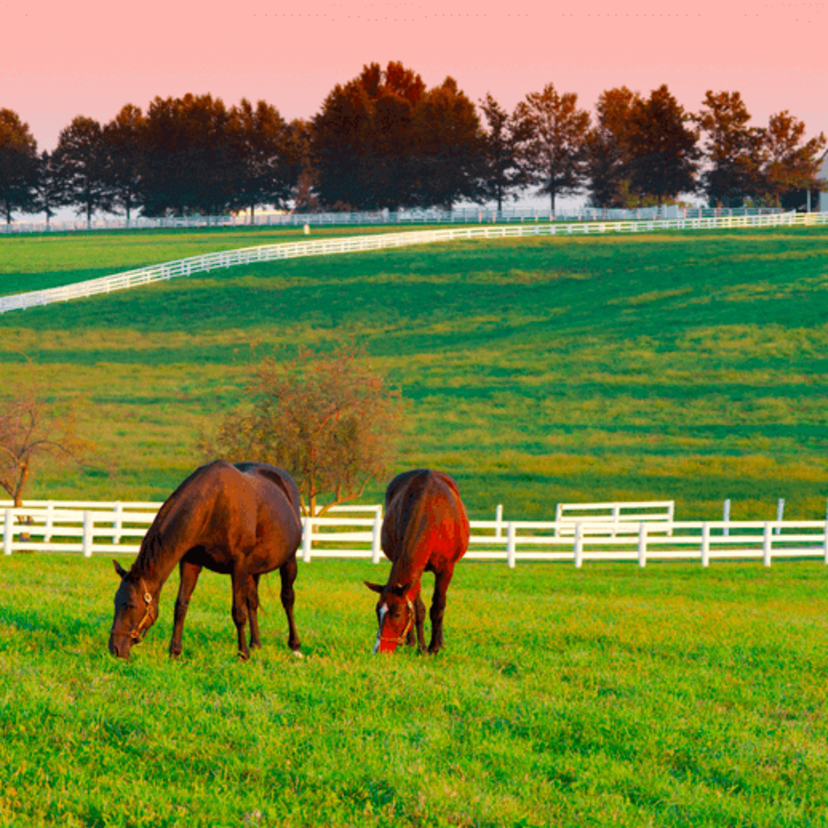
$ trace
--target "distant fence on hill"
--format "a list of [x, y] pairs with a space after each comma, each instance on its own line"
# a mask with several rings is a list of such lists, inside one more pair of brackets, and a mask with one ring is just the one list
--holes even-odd
[[385, 225], [496, 223], [564, 221], [630, 221], [687, 218], [733, 217], [779, 213], [778, 208], [689, 208], [667, 206], [630, 209], [587, 207], [556, 210], [528, 207], [511, 207], [500, 210], [482, 207], [468, 207], [449, 210], [425, 209], [392, 211], [303, 213], [277, 213], [265, 211], [255, 215], [231, 215], [146, 218], [115, 218], [50, 222], [18, 222], [0, 225], [0, 235], [39, 233], [101, 231], [147, 229], [165, 229], [227, 227], [275, 227]]
[[801, 214], [790, 212], [759, 215], [664, 219], [644, 221], [611, 221], [556, 224], [485, 225], [446, 229], [385, 233], [289, 243], [280, 243], [205, 254], [169, 262], [60, 287], [0, 297], [0, 313], [104, 294], [178, 277], [241, 265], [284, 259], [394, 248], [420, 244], [472, 240], [490, 240], [539, 236], [620, 234], [669, 230], [691, 231], [696, 230], [809, 226], [828, 225], [828, 213], [813, 213]]

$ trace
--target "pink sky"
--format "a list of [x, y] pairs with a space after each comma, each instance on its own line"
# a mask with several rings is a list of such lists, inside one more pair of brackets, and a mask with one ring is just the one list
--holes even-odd
[[787, 108], [807, 124], [809, 137], [828, 129], [828, 12], [825, 2], [764, 2], [757, 0], [670, 2], [663, 0], [566, 0], [501, 0], [497, 3], [467, 0], [423, 0], [407, 3], [378, 0], [304, 0], [292, 3], [261, 0], [216, 3], [149, 0], [139, 4], [84, 0], [59, 4], [16, 2], [0, 3], [0, 29], [2, 33], [0, 106], [16, 111], [29, 125], [41, 149], [53, 149], [60, 131], [78, 114], [108, 122], [126, 102], [145, 108], [154, 96], [212, 93], [230, 105], [244, 98], [272, 102], [287, 119], [313, 116], [332, 87], [357, 75], [365, 63], [398, 60], [419, 73], [429, 87], [452, 75], [475, 102], [488, 91], [509, 111], [526, 95], [552, 81], [559, 92], [577, 92], [581, 105], [591, 110], [600, 92], [622, 84], [645, 94], [665, 82], [684, 108], [698, 110], [706, 90], [741, 92], [756, 125], [765, 125], [770, 114]]

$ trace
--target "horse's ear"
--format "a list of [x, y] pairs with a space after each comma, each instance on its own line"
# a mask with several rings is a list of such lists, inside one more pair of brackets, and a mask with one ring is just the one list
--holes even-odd
[[384, 587], [378, 584], [364, 581], [365, 585], [372, 591], [381, 594], [383, 591]]
[[127, 571], [121, 566], [117, 560], [113, 560], [114, 567], [116, 572], [119, 576], [122, 579], [127, 575]]

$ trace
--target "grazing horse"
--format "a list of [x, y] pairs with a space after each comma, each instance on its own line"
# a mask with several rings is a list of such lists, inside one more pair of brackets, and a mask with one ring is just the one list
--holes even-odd
[[386, 511], [381, 536], [383, 551], [392, 562], [392, 568], [386, 586], [365, 582], [369, 589], [380, 594], [376, 609], [379, 625], [374, 652], [393, 652], [400, 643], [414, 644], [414, 626], [420, 650], [425, 649], [424, 631], [425, 607], [421, 597], [421, 580], [424, 570], [435, 574], [435, 585], [430, 614], [432, 633], [428, 651], [433, 654], [443, 648], [443, 617], [446, 604], [446, 594], [456, 562], [466, 553], [470, 535], [469, 522], [455, 481], [445, 473], [423, 469], [418, 469], [398, 475], [388, 486], [385, 499]]
[[232, 576], [232, 616], [237, 631], [239, 656], [246, 660], [250, 654], [245, 638], [245, 625], [250, 619], [250, 647], [260, 647], [257, 611], [259, 606], [258, 587], [260, 576], [278, 568], [281, 576], [281, 600], [288, 619], [288, 647], [298, 655], [300, 644], [293, 618], [294, 584], [297, 573], [296, 553], [302, 534], [299, 491], [291, 477], [280, 468], [258, 463], [231, 464], [220, 459], [195, 470], [163, 504], [142, 542], [138, 556], [128, 572], [114, 562], [122, 581], [115, 595], [115, 614], [109, 640], [109, 651], [116, 656], [127, 659], [132, 645], [139, 642], [158, 617], [158, 602], [163, 585], [178, 563], [180, 571], [180, 584], [175, 609], [170, 654], [174, 659], [181, 653], [183, 625], [189, 602], [202, 567]]

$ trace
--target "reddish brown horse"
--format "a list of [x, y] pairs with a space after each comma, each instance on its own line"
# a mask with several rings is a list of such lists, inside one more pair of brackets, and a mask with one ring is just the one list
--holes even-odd
[[141, 545], [138, 556], [128, 573], [116, 562], [115, 567], [122, 580], [115, 596], [115, 614], [108, 646], [113, 655], [127, 659], [132, 645], [140, 641], [156, 620], [161, 589], [177, 564], [180, 570], [180, 582], [169, 654], [174, 658], [181, 653], [183, 625], [189, 602], [202, 568], [232, 576], [232, 617], [237, 630], [239, 656], [246, 660], [250, 653], [245, 637], [245, 625], [250, 619], [250, 647], [260, 647], [258, 620], [258, 584], [261, 575], [278, 568], [281, 576], [281, 599], [289, 625], [288, 647], [298, 653], [300, 643], [293, 619], [294, 583], [297, 572], [296, 553], [302, 534], [299, 493], [293, 479], [283, 470], [264, 464], [215, 461], [196, 470], [175, 491], [162, 506]]
[[445, 473], [420, 469], [398, 475], [389, 485], [386, 494], [386, 513], [382, 528], [382, 548], [393, 564], [386, 586], [365, 582], [370, 589], [380, 594], [376, 609], [379, 625], [374, 652], [393, 652], [400, 643], [414, 644], [414, 626], [420, 649], [425, 649], [424, 631], [425, 607], [421, 597], [421, 579], [424, 571], [435, 573], [435, 585], [430, 614], [432, 630], [429, 652], [434, 653], [443, 648], [443, 619], [446, 603], [446, 594], [456, 563], [467, 551], [470, 531], [468, 519], [455, 481]]

